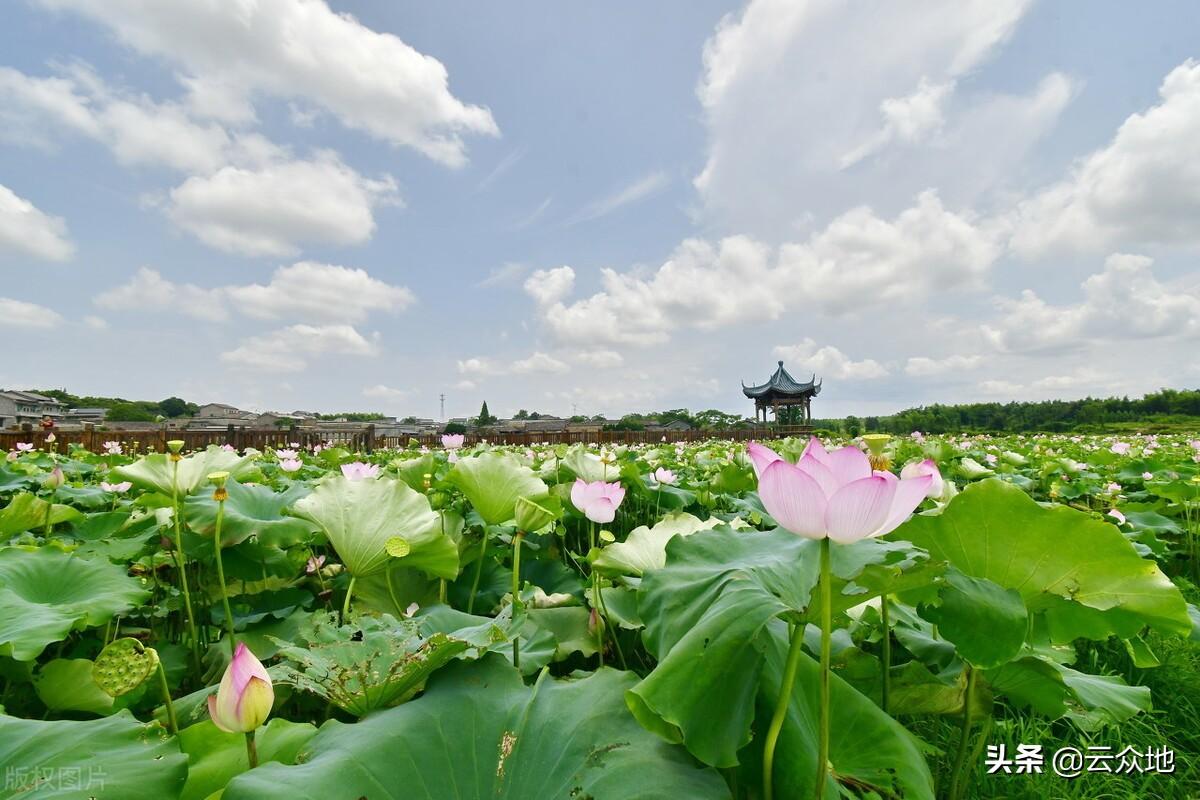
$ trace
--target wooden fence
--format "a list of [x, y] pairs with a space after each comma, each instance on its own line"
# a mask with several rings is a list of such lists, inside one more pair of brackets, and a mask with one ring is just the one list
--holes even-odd
[[[231, 427], [222, 431], [165, 430], [55, 430], [53, 441], [47, 443], [47, 435], [40, 431], [0, 431], [0, 451], [12, 451], [20, 443], [32, 443], [36, 449], [68, 453], [73, 445], [80, 445], [94, 453], [102, 452], [107, 442], [119, 442], [125, 452], [165, 451], [168, 440], [182, 440], [186, 451], [202, 449], [210, 445], [228, 445], [239, 450], [298, 447], [303, 450], [315, 445], [338, 445], [357, 452], [371, 452], [376, 449], [407, 447], [414, 440], [425, 446], [441, 447], [441, 434], [377, 436], [373, 425], [365, 425], [360, 428], [333, 431], [253, 429]], [[498, 445], [583, 444], [627, 444], [682, 443], [718, 439], [745, 441], [808, 435], [812, 429], [807, 426], [767, 426], [723, 431], [696, 430], [678, 431], [589, 431], [466, 433], [464, 442], [468, 445], [483, 441]]]

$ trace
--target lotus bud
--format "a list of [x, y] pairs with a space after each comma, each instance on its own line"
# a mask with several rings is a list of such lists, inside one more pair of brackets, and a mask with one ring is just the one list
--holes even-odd
[[42, 481], [42, 487], [49, 490], [53, 491], [65, 484], [65, 477], [61, 468], [56, 466], [52, 470]]
[[269, 675], [261, 663], [243, 643], [238, 644], [231, 662], [225, 671], [216, 694], [208, 696], [208, 708], [211, 719], [218, 728], [228, 733], [249, 733], [254, 731], [266, 721], [270, 714], [274, 701], [273, 685]]

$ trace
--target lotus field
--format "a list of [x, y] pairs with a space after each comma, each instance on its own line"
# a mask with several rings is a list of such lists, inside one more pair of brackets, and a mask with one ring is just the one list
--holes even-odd
[[200, 452], [124, 452], [121, 443], [63, 454], [23, 444], [0, 464], [0, 763], [6, 772], [2, 797], [205, 798], [624, 800], [631, 798], [753, 798], [1194, 797], [1200, 785], [1200, 616], [1194, 604], [1200, 561], [1200, 442], [1185, 436], [910, 436], [596, 448], [580, 446], [495, 447], [446, 436], [443, 448], [354, 453], [339, 447], [241, 452], [214, 447]]

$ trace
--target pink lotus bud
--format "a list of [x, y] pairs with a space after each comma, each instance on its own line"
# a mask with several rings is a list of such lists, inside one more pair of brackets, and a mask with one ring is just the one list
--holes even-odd
[[464, 446], [465, 436], [462, 434], [446, 434], [441, 437], [442, 444], [445, 449], [451, 450], [460, 448]]
[[221, 730], [232, 733], [244, 733], [253, 732], [265, 722], [271, 712], [274, 701], [273, 686], [269, 675], [261, 663], [243, 643], [239, 643], [230, 664], [226, 669], [216, 694], [208, 696], [208, 709], [213, 722]]
[[51, 490], [55, 490], [65, 484], [65, 477], [61, 468], [56, 466], [42, 481], [42, 487]]

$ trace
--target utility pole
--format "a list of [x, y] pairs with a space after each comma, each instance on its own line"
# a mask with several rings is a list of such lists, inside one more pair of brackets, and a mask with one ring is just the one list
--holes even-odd
[[441, 393], [439, 396], [440, 400], [440, 409], [441, 421], [445, 421], [445, 409], [444, 405], [445, 401], [445, 394]]

